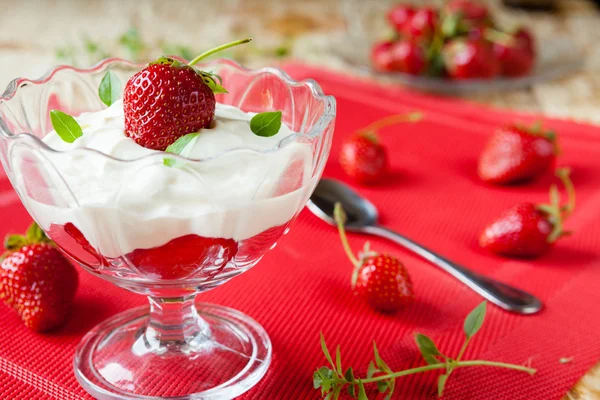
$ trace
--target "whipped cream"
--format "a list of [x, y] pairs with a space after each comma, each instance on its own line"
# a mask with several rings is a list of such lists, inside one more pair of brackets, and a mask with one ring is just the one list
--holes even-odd
[[[296, 140], [278, 148], [279, 141], [295, 133], [283, 124], [278, 134], [272, 137], [260, 137], [251, 132], [249, 122], [254, 115], [232, 106], [217, 103], [214, 128], [202, 130], [188, 155], [189, 160], [200, 159], [204, 161], [187, 161], [176, 167], [164, 166], [163, 161], [169, 154], [140, 146], [124, 134], [123, 103], [119, 101], [99, 112], [81, 114], [77, 119], [84, 133], [72, 143], [64, 142], [54, 130], [42, 139], [50, 147], [61, 152], [36, 153], [39, 172], [47, 183], [45, 191], [33, 188], [22, 197], [43, 228], [48, 229], [53, 224], [73, 223], [104, 257], [117, 257], [138, 249], [157, 247], [183, 235], [192, 234], [208, 237], [231, 238], [238, 241], [250, 238], [270, 228], [287, 223], [304, 205], [317, 178], [312, 176], [312, 153], [310, 143]], [[16, 168], [17, 179], [25, 179], [20, 168]], [[86, 148], [100, 152], [77, 151]], [[15, 147], [14, 152], [28, 150]]]

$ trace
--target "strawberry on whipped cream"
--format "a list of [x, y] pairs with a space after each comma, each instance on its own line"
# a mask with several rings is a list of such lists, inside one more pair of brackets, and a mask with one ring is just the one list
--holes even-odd
[[[79, 235], [105, 258], [115, 258], [127, 255], [137, 250], [155, 248], [187, 235], [197, 235], [204, 238], [226, 238], [237, 242], [249, 239], [272, 228], [286, 225], [306, 202], [311, 185], [312, 155], [310, 144], [289, 137], [296, 134], [283, 124], [278, 134], [271, 137], [260, 137], [251, 132], [249, 123], [254, 113], [247, 113], [233, 106], [217, 103], [214, 121], [211, 129], [202, 129], [187, 158], [201, 161], [186, 161], [176, 167], [164, 166], [164, 159], [173, 155], [141, 146], [124, 133], [123, 101], [117, 101], [105, 110], [82, 114], [76, 118], [84, 133], [72, 143], [64, 142], [54, 130], [42, 139], [50, 147], [59, 152], [47, 152], [47, 167], [43, 174], [59, 174], [66, 183], [49, 189], [51, 200], [38, 195], [25, 196], [24, 200], [35, 213], [42, 227], [50, 233], [52, 225], [75, 227]], [[61, 182], [57, 175], [46, 181]]]

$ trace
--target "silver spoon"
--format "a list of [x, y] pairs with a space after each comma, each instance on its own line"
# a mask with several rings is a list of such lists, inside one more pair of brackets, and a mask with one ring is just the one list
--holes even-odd
[[521, 314], [533, 314], [542, 309], [542, 303], [538, 298], [524, 291], [476, 273], [439, 255], [404, 236], [378, 225], [378, 212], [374, 205], [344, 184], [338, 181], [327, 179], [321, 179], [308, 203], [308, 207], [316, 216], [330, 224], [335, 225], [333, 217], [334, 206], [337, 201], [341, 203], [347, 215], [346, 227], [348, 231], [358, 232], [382, 237], [392, 241], [422, 257], [445, 271], [491, 302], [506, 310]]

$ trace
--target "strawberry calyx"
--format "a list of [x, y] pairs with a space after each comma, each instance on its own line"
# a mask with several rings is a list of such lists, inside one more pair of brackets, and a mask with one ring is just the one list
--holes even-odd
[[548, 235], [547, 240], [549, 243], [553, 243], [561, 237], [572, 234], [568, 231], [564, 231], [563, 226], [564, 220], [574, 211], [576, 200], [575, 190], [572, 182], [569, 177], [570, 173], [570, 168], [561, 168], [556, 171], [556, 175], [561, 181], [565, 187], [568, 199], [566, 204], [561, 205], [560, 196], [557, 186], [554, 183], [550, 188], [550, 204], [540, 204], [536, 206], [536, 208], [546, 214], [548, 221], [552, 224], [553, 228], [552, 232]]
[[541, 121], [537, 120], [530, 125], [526, 125], [521, 123], [514, 124], [517, 129], [530, 135], [544, 138], [552, 143], [554, 147], [554, 154], [559, 156], [560, 152], [560, 148], [557, 141], [558, 137], [556, 131], [544, 129]]
[[364, 264], [366, 259], [372, 257], [377, 256], [377, 253], [371, 250], [369, 242], [366, 242], [362, 252], [356, 257], [351, 248], [348, 242], [344, 226], [347, 220], [347, 216], [340, 202], [337, 202], [334, 207], [334, 219], [337, 225], [341, 241], [346, 254], [354, 267], [353, 273], [351, 278], [352, 288], [355, 288], [358, 278], [360, 270]]
[[376, 145], [380, 143], [380, 139], [379, 137], [375, 131], [361, 131], [357, 134], [361, 137]]
[[27, 230], [25, 235], [14, 234], [10, 234], [5, 237], [4, 246], [6, 250], [0, 257], [0, 261], [12, 253], [21, 249], [22, 247], [35, 244], [42, 244], [44, 243], [54, 245], [53, 241], [47, 237], [43, 230], [34, 221]]
[[193, 69], [202, 79], [205, 84], [216, 94], [229, 92], [222, 86], [222, 80], [220, 76], [214, 73], [203, 71], [193, 66], [203, 59], [211, 55], [226, 49], [242, 44], [250, 42], [251, 38], [245, 39], [234, 41], [211, 49], [199, 55], [187, 64], [170, 57], [160, 57], [156, 60], [148, 64], [151, 65], [167, 65], [176, 68], [184, 68], [188, 67]]

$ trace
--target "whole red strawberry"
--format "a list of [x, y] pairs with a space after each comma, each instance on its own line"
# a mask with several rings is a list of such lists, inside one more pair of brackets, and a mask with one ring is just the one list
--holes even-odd
[[417, 41], [410, 39], [401, 40], [393, 44], [389, 50], [391, 57], [391, 70], [398, 72], [402, 72], [411, 75], [420, 75], [426, 70], [427, 64], [427, 58], [425, 50]]
[[427, 40], [433, 37], [438, 23], [438, 14], [436, 10], [430, 7], [423, 7], [416, 11], [411, 18], [408, 24], [408, 31], [413, 38]]
[[354, 134], [342, 144], [342, 148], [339, 157], [339, 161], [342, 168], [345, 173], [359, 183], [364, 184], [372, 184], [382, 180], [388, 172], [389, 168], [388, 158], [386, 149], [382, 144], [377, 134], [377, 130], [386, 126], [402, 122], [415, 122], [421, 119], [421, 113], [411, 113], [405, 114], [395, 115], [379, 120]]
[[379, 71], [385, 72], [389, 72], [393, 70], [393, 58], [390, 50], [393, 46], [394, 43], [391, 41], [384, 41], [374, 45], [371, 51], [371, 61], [374, 68]]
[[0, 264], [0, 298], [15, 310], [28, 328], [38, 332], [54, 329], [64, 324], [70, 312], [73, 300], [78, 284], [78, 274], [73, 266], [45, 235], [35, 222], [28, 230], [26, 236], [16, 235], [7, 236], [5, 246], [7, 250]]
[[528, 50], [531, 55], [535, 57], [536, 53], [535, 41], [533, 36], [531, 32], [525, 28], [521, 27], [522, 28], [517, 29], [515, 33], [513, 34], [516, 39], [517, 40], [524, 45], [524, 47]]
[[445, 65], [449, 75], [453, 79], [461, 80], [466, 79], [489, 79], [495, 77], [499, 72], [499, 65], [493, 53], [491, 46], [486, 42], [481, 40], [460, 39], [454, 39], [445, 44], [442, 51]]
[[409, 24], [412, 18], [415, 13], [415, 9], [411, 5], [405, 4], [400, 4], [390, 9], [387, 14], [387, 18], [389, 22], [398, 34], [405, 35], [409, 32]]
[[384, 312], [394, 312], [411, 303], [414, 297], [412, 281], [404, 265], [396, 258], [387, 254], [379, 254], [370, 250], [367, 242], [362, 253], [356, 258], [352, 252], [347, 241], [344, 227], [346, 216], [340, 203], [336, 203], [334, 214], [345, 251], [355, 268], [352, 277], [352, 286], [358, 296], [362, 297], [373, 309]]
[[462, 18], [471, 21], [476, 22], [480, 22], [485, 21], [489, 19], [489, 11], [485, 5], [480, 2], [471, 0], [453, 0], [448, 2], [445, 8], [445, 12], [449, 14], [460, 14]]
[[340, 164], [345, 173], [359, 183], [366, 184], [370, 184], [375, 183], [383, 178], [388, 173], [389, 165], [387, 153], [386, 149], [381, 143], [377, 134], [373, 132], [360, 132], [353, 135], [343, 143], [339, 158]]
[[501, 72], [504, 76], [513, 77], [523, 76], [529, 74], [533, 68], [535, 59], [533, 44], [531, 37], [526, 31], [520, 30], [512, 36], [510, 43], [497, 42], [493, 44], [494, 53], [500, 64]]
[[558, 149], [556, 135], [553, 131], [545, 131], [537, 123], [529, 127], [514, 124], [496, 131], [486, 145], [479, 159], [478, 168], [478, 175], [485, 182], [496, 184], [511, 184], [538, 178], [546, 173], [554, 165]]
[[480, 238], [480, 246], [494, 253], [507, 256], [522, 257], [538, 257], [547, 252], [559, 238], [567, 234], [563, 229], [563, 220], [574, 211], [575, 201], [575, 194], [573, 186], [568, 176], [569, 169], [561, 169], [556, 172], [566, 187], [569, 199], [566, 205], [560, 205], [560, 197], [556, 185], [552, 185], [550, 192], [550, 204], [541, 204], [525, 203], [519, 204], [507, 210], [497, 219], [486, 227]]
[[166, 57], [161, 57], [131, 77], [125, 86], [123, 100], [125, 123], [125, 134], [144, 147], [163, 151], [180, 137], [210, 126], [214, 118], [216, 103], [214, 93], [226, 93], [225, 89], [217, 82], [218, 77], [194, 68], [193, 65], [205, 57], [216, 52], [235, 45], [249, 42], [247, 39], [230, 43], [204, 53], [188, 64]]

